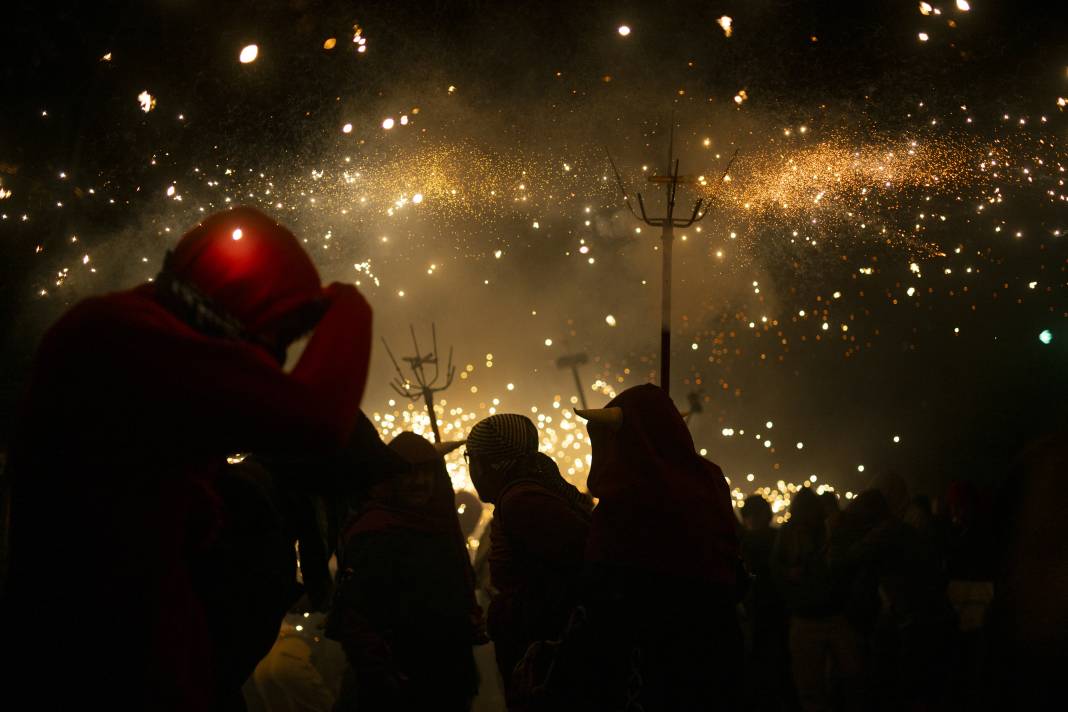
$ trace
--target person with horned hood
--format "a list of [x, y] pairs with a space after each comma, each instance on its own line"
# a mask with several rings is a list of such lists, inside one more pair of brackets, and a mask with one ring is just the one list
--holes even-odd
[[625, 390], [601, 409], [575, 411], [587, 421], [593, 450], [588, 489], [598, 500], [586, 549], [585, 636], [594, 649], [586, 654], [574, 688], [586, 697], [579, 708], [592, 709], [697, 710], [736, 709], [744, 645], [735, 608], [741, 597], [739, 543], [728, 484], [720, 468], [697, 453], [684, 420], [664, 390], [648, 383]]
[[[323, 288], [317, 270], [294, 234], [260, 211], [245, 206], [207, 217], [181, 238], [154, 281], [132, 289], [87, 299], [75, 305], [46, 333], [37, 352], [13, 453], [14, 487], [11, 584], [5, 595], [6, 639], [19, 641], [2, 665], [13, 684], [49, 694], [49, 708], [102, 705], [112, 710], [206, 710], [216, 706], [212, 652], [206, 615], [193, 573], [198, 555], [209, 547], [222, 522], [215, 481], [229, 454], [256, 451], [311, 453], [339, 448], [346, 442], [357, 418], [369, 361], [371, 309], [353, 286], [335, 283]], [[293, 370], [283, 370], [288, 345], [311, 330], [315, 330]], [[51, 658], [62, 649], [64, 684], [56, 686]]]
[[471, 479], [481, 499], [496, 506], [490, 532], [489, 569], [494, 594], [488, 611], [488, 631], [494, 643], [498, 667], [504, 682], [506, 701], [510, 710], [519, 709], [523, 703], [513, 672], [533, 642], [559, 638], [577, 601], [592, 502], [562, 477], [553, 460], [538, 451], [538, 430], [527, 417], [516, 414], [495, 414], [477, 423], [470, 432], [465, 453], [470, 465]]
[[436, 446], [414, 433], [404, 432], [389, 444], [406, 466], [371, 488], [371, 500], [349, 520], [342, 537], [337, 588], [328, 633], [343, 645], [350, 669], [336, 710], [468, 711], [480, 684], [471, 646], [486, 642], [480, 609], [475, 601], [474, 574], [456, 510], [455, 495], [442, 453], [450, 445]]

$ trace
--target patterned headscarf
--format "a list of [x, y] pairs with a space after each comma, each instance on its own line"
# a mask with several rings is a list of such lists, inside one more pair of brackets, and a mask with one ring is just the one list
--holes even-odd
[[538, 429], [528, 417], [516, 414], [496, 414], [477, 423], [469, 433], [466, 445], [470, 455], [486, 458], [488, 466], [504, 474], [506, 482], [497, 496], [498, 500], [508, 488], [523, 483], [535, 483], [561, 498], [587, 518], [592, 510], [592, 500], [564, 479], [554, 461], [538, 449]]
[[509, 470], [517, 462], [538, 452], [538, 432], [532, 421], [523, 415], [513, 414], [495, 414], [477, 423], [471, 430], [467, 440], [466, 448], [470, 455], [485, 458], [492, 467], [499, 470]]

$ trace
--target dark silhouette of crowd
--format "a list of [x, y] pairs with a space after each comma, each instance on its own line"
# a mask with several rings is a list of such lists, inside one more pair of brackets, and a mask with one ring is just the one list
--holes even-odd
[[[371, 308], [352, 286], [322, 283], [296, 236], [257, 209], [237, 208], [207, 218], [183, 236], [152, 283], [80, 302], [51, 327], [41, 343], [4, 474], [3, 693], [7, 700], [38, 700], [26, 708], [137, 710], [471, 710], [485, 689], [497, 688], [508, 711], [547, 710], [918, 710], [1015, 708], [1052, 690], [1068, 624], [1064, 522], [1053, 507], [1068, 466], [1065, 437], [1040, 440], [1021, 455], [997, 518], [993, 500], [968, 482], [955, 482], [943, 497], [911, 496], [902, 476], [885, 472], [854, 498], [806, 484], [773, 503], [754, 493], [736, 511], [724, 472], [697, 452], [686, 423], [664, 389], [649, 384], [626, 389], [602, 408], [574, 411], [586, 423], [593, 452], [586, 493], [571, 485], [539, 446], [538, 427], [524, 415], [500, 412], [473, 425], [466, 441], [437, 444], [405, 431], [386, 444], [359, 408], [370, 358]], [[453, 490], [444, 455], [462, 446], [479, 499]], [[295, 366], [285, 369], [288, 346], [310, 335]], [[478, 664], [488, 644], [497, 669]], [[483, 529], [481, 502], [495, 507]]]

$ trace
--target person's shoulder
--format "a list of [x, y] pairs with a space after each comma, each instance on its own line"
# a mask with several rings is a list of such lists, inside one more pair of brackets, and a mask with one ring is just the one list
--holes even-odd
[[46, 339], [61, 341], [67, 339], [93, 335], [119, 328], [129, 329], [140, 325], [148, 328], [153, 325], [178, 322], [174, 317], [152, 298], [151, 291], [142, 287], [124, 291], [105, 294], [87, 298], [72, 306], [47, 332]]
[[528, 480], [524, 479], [507, 485], [498, 498], [497, 508], [503, 511], [516, 507], [521, 507], [548, 500], [558, 499], [559, 498], [541, 483], [532, 479]]

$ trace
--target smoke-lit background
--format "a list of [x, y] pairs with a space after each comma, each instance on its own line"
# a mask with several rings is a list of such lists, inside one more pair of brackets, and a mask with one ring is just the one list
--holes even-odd
[[[703, 409], [689, 419], [696, 443], [744, 489], [810, 478], [856, 491], [875, 473], [895, 468], [916, 488], [934, 493], [956, 476], [992, 484], [1024, 442], [1064, 424], [1068, 327], [1065, 119], [1068, 61], [1063, 18], [1008, 2], [849, 2], [488, 3], [206, 2], [157, 0], [50, 7], [27, 2], [5, 11], [0, 149], [4, 433], [11, 433], [16, 401], [40, 333], [77, 299], [149, 280], [181, 233], [206, 214], [243, 202], [264, 208], [303, 238], [326, 280], [357, 281], [375, 308], [375, 330], [400, 357], [412, 354], [408, 325], [415, 325], [425, 351], [433, 321], [443, 353], [452, 345], [458, 378], [441, 396], [449, 439], [493, 409], [545, 416], [560, 466], [581, 483], [587, 450], [565, 412], [576, 394], [571, 374], [554, 364], [565, 353], [587, 353], [581, 381], [591, 405], [657, 375], [660, 261], [658, 232], [627, 212], [607, 154], [613, 157], [629, 193], [642, 192], [650, 212], [662, 212], [662, 197], [647, 176], [665, 173], [671, 120], [682, 173], [704, 179], [681, 190], [678, 213], [688, 215], [697, 197], [711, 201], [706, 219], [676, 234], [672, 395], [682, 411], [694, 397]], [[363, 409], [403, 425], [407, 402], [389, 390], [392, 366], [378, 339]], [[251, 63], [238, 58], [253, 43], [258, 51]]]

